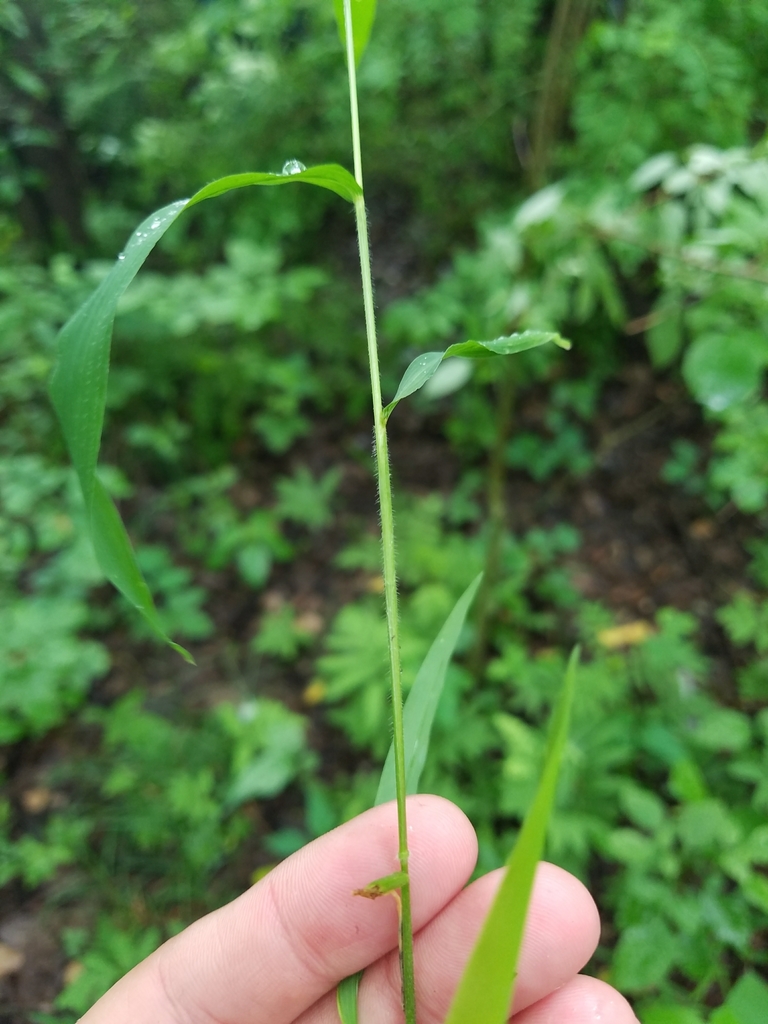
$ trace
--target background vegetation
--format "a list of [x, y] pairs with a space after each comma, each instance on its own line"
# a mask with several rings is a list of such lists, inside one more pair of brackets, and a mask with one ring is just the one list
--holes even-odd
[[[768, 545], [762, 535], [768, 504], [768, 241], [768, 1], [634, 0], [384, 0], [360, 76], [374, 260], [389, 394], [414, 353], [525, 327], [556, 328], [575, 341], [572, 354], [531, 351], [505, 370], [447, 365], [429, 394], [391, 420], [404, 609], [403, 659], [410, 677], [454, 601], [480, 567], [489, 570], [441, 709], [424, 786], [464, 806], [481, 835], [480, 871], [499, 863], [531, 795], [543, 751], [542, 725], [574, 639], [585, 646], [576, 713], [549, 856], [587, 880], [603, 911], [604, 935], [592, 968], [632, 997], [643, 1024], [757, 1024], [768, 997]], [[302, 844], [369, 804], [389, 738], [366, 374], [353, 227], [348, 211], [318, 190], [269, 190], [205, 205], [172, 231], [123, 301], [117, 325], [105, 447], [105, 483], [120, 501], [169, 631], [194, 651], [197, 669], [153, 643], [103, 581], [80, 528], [80, 500], [46, 393], [57, 330], [99, 279], [146, 212], [230, 171], [280, 169], [286, 160], [350, 162], [344, 68], [329, 0], [166, 0], [1, 0], [0, 19], [0, 759], [0, 990], [3, 1022], [71, 1022], [115, 979], [162, 940]]]

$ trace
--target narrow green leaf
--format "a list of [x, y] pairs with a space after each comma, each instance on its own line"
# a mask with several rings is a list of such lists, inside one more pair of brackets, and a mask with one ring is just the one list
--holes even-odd
[[[481, 573], [473, 581], [458, 600], [428, 652], [418, 672], [404, 707], [404, 736], [406, 771], [406, 790], [408, 794], [416, 793], [427, 755], [432, 726], [449, 664], [468, 612], [482, 578]], [[375, 802], [377, 806], [395, 798], [396, 793], [393, 749], [391, 745], [381, 776]]]
[[307, 169], [298, 161], [292, 160], [285, 163], [282, 173], [253, 172], [229, 175], [208, 184], [195, 193], [186, 205], [190, 206], [233, 190], [254, 185], [271, 186], [299, 183], [312, 184], [330, 190], [349, 202], [353, 202], [362, 195], [362, 191], [352, 175], [342, 166], [335, 164], [316, 165]]
[[571, 343], [555, 332], [531, 331], [526, 331], [507, 336], [503, 336], [493, 340], [479, 342], [470, 340], [465, 342], [452, 345], [445, 352], [443, 358], [447, 358], [451, 356], [462, 356], [466, 358], [480, 358], [498, 355], [510, 355], [522, 352], [549, 342], [567, 350], [571, 349]]
[[352, 202], [362, 193], [350, 173], [338, 165], [321, 165], [307, 169], [294, 161], [286, 165], [281, 174], [241, 174], [219, 179], [202, 188], [190, 200], [181, 200], [162, 208], [144, 220], [132, 235], [112, 269], [96, 290], [62, 328], [58, 340], [58, 359], [51, 378], [50, 392], [83, 493], [90, 535], [100, 564], [107, 577], [138, 610], [154, 633], [192, 661], [191, 656], [166, 636], [147, 586], [138, 567], [128, 536], [116, 508], [98, 479], [96, 471], [104, 418], [112, 329], [118, 301], [162, 236], [186, 208], [204, 200], [247, 185], [276, 185], [304, 182], [326, 188]]
[[566, 742], [579, 652], [577, 647], [570, 658], [562, 691], [553, 715], [545, 763], [535, 798], [527, 813], [516, 844], [508, 859], [506, 873], [482, 929], [451, 1005], [445, 1024], [506, 1024], [513, 996], [517, 965], [536, 868], [543, 852], [546, 833], [554, 801], [561, 759]]
[[479, 341], [470, 340], [452, 345], [443, 352], [429, 352], [416, 357], [407, 368], [393, 400], [383, 409], [383, 415], [386, 422], [399, 401], [417, 391], [432, 377], [443, 360], [451, 357], [478, 358], [512, 355], [551, 342], [564, 349], [570, 349], [571, 343], [555, 332], [527, 331], [487, 341]]
[[416, 357], [409, 365], [404, 374], [393, 400], [384, 410], [384, 414], [387, 419], [390, 412], [400, 400], [412, 394], [423, 386], [434, 374], [444, 358], [445, 353], [439, 352], [427, 352]]
[[[351, 0], [351, 9], [353, 28], [355, 61], [358, 66], [369, 41], [376, 13], [376, 0]], [[346, 53], [346, 38], [343, 0], [334, 0], [334, 8], [341, 41]]]
[[[404, 730], [407, 794], [416, 793], [426, 757], [432, 725], [450, 661], [463, 626], [470, 606], [482, 579], [481, 573], [475, 578], [456, 603], [422, 663], [404, 707]], [[361, 974], [343, 980], [337, 988], [337, 1004], [342, 1024], [357, 1024], [357, 990]], [[396, 799], [393, 746], [390, 747], [381, 776], [374, 806]], [[400, 877], [398, 872], [386, 879], [377, 883]]]
[[341, 981], [337, 987], [337, 1007], [341, 1024], [358, 1024], [357, 1004], [359, 987], [363, 972], [361, 971]]

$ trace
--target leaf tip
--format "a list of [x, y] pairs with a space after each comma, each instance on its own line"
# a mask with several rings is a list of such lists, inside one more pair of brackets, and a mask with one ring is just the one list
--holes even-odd
[[166, 638], [169, 645], [182, 656], [183, 659], [189, 664], [196, 667], [196, 662], [191, 653], [182, 646]]

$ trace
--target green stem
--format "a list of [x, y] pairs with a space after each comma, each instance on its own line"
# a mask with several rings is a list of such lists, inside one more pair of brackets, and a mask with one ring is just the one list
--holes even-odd
[[[376, 467], [381, 521], [384, 592], [388, 633], [392, 699], [393, 737], [398, 825], [398, 859], [407, 879], [401, 888], [400, 938], [403, 1006], [406, 1024], [416, 1024], [413, 958], [413, 936], [408, 869], [409, 856], [406, 811], [406, 779], [404, 741], [402, 685], [401, 675], [393, 508], [387, 434], [383, 416], [367, 220], [364, 198], [355, 200], [355, 210], [364, 304], [373, 407]], [[350, 0], [344, 0], [345, 27], [355, 178], [362, 191], [363, 181], [353, 33]]]

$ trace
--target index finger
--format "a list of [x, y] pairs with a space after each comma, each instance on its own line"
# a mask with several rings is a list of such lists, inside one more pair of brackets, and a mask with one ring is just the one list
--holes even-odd
[[[344, 978], [370, 964], [397, 946], [398, 934], [395, 901], [382, 898], [373, 902], [354, 897], [351, 891], [398, 869], [396, 807], [389, 804], [373, 809], [310, 844], [229, 905], [200, 920], [166, 944], [117, 984], [83, 1019], [80, 1024], [256, 1024], [288, 1024]], [[417, 796], [408, 799], [410, 860], [414, 929], [421, 928], [441, 910], [465, 884], [475, 864], [477, 848], [473, 828], [458, 807], [436, 796]]]

